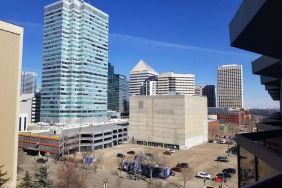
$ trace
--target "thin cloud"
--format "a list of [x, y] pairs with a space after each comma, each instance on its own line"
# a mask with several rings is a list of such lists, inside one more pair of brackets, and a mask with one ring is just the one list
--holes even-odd
[[24, 27], [40, 28], [42, 29], [43, 27], [43, 22], [42, 24], [40, 23], [25, 21], [16, 21], [12, 20], [8, 22]]
[[114, 39], [117, 39], [122, 41], [123, 42], [129, 42], [148, 45], [159, 47], [163, 47], [179, 49], [193, 51], [198, 51], [210, 53], [224, 54], [227, 55], [246, 56], [251, 56], [251, 54], [235, 52], [226, 51], [222, 50], [208, 48], [195, 46], [172, 43], [161, 41], [153, 40], [135, 36], [120, 34], [114, 33], [109, 35]]

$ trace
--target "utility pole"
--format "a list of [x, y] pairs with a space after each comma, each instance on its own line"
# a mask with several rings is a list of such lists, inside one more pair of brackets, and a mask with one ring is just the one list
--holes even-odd
[[107, 177], [105, 180], [104, 178], [103, 187], [103, 188], [107, 188], [108, 186], [107, 187], [108, 181]]
[[223, 188], [224, 180], [225, 180], [224, 173], [221, 174], [223, 175], [222, 178], [223, 176], [221, 183], [221, 188]]

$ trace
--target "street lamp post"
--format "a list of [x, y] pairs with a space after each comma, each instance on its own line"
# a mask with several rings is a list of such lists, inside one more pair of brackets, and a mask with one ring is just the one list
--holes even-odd
[[108, 186], [107, 187], [108, 181], [107, 177], [105, 180], [104, 178], [103, 187], [103, 188], [107, 188]]

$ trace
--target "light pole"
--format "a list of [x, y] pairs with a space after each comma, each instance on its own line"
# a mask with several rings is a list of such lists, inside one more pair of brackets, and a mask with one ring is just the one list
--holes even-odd
[[103, 186], [103, 188], [107, 188], [108, 179], [106, 179], [108, 178], [104, 179]]
[[204, 184], [204, 188], [205, 186], [207, 177], [206, 179], [206, 176], [203, 180]]
[[222, 173], [222, 179], [221, 184], [221, 188], [223, 188], [224, 180], [225, 180], [224, 173]]

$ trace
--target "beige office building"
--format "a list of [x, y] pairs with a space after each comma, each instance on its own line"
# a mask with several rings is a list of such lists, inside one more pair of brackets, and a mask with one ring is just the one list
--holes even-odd
[[217, 72], [217, 97], [218, 107], [225, 107], [229, 108], [238, 109], [243, 108], [243, 72], [242, 65], [230, 64], [231, 65], [227, 65], [219, 66]]
[[130, 96], [130, 113], [128, 133], [129, 135], [129, 141], [133, 141], [139, 144], [143, 144], [153, 146], [157, 146], [169, 148], [174, 148], [183, 150], [202, 143], [207, 142], [208, 129], [207, 104], [207, 99], [204, 97], [184, 95], [159, 95], [155, 96]]
[[188, 95], [195, 95], [195, 76], [192, 74], [176, 74], [173, 72], [167, 72], [160, 74], [158, 77], [158, 94], [163, 95], [171, 94]]
[[3, 171], [7, 171], [7, 177], [11, 178], [6, 187], [16, 187], [17, 167], [17, 159], [18, 137], [18, 130], [19, 120], [18, 116], [19, 112], [20, 90], [20, 81], [22, 58], [23, 29], [23, 28], [1, 21], [0, 22], [0, 88], [2, 88], [0, 95], [0, 161], [0, 165], [4, 165]]

